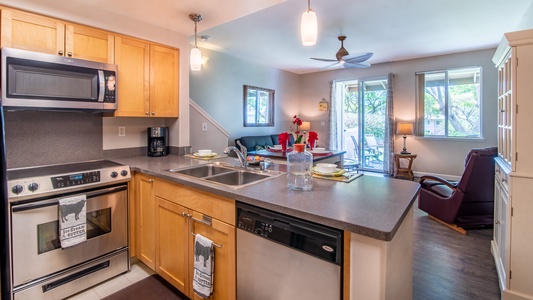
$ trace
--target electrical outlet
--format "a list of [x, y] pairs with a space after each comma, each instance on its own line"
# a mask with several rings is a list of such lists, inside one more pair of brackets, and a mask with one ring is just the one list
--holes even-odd
[[126, 135], [125, 128], [124, 126], [120, 126], [118, 132], [118, 136], [120, 137], [124, 137]]
[[207, 123], [202, 123], [202, 131], [207, 131]]
[[323, 121], [321, 121], [320, 124], [322, 127], [325, 127], [325, 122]]

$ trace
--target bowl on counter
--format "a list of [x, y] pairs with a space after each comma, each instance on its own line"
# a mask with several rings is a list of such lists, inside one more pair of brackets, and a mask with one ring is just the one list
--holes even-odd
[[316, 153], [322, 153], [326, 151], [326, 148], [320, 147], [316, 147], [312, 149], [311, 152]]
[[213, 150], [202, 149], [204, 150], [198, 150], [198, 155], [201, 156], [207, 156], [211, 155], [212, 151]]
[[322, 173], [332, 173], [336, 171], [337, 170], [337, 166], [336, 164], [324, 163], [317, 163], [316, 166], [316, 170]]
[[273, 145], [272, 148], [275, 149], [282, 149], [282, 145]]

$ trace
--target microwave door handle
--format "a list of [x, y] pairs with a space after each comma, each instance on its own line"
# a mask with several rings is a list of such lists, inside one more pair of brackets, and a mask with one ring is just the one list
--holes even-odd
[[103, 70], [98, 70], [98, 75], [99, 89], [98, 102], [103, 102], [104, 98], [105, 88], [105, 79]]

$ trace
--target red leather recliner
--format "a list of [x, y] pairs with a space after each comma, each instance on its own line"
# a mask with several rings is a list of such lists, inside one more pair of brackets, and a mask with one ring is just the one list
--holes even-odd
[[436, 176], [422, 176], [420, 180], [421, 187], [419, 197], [418, 207], [432, 216], [442, 221], [462, 227], [481, 226], [488, 226], [493, 225], [494, 211], [494, 186], [495, 164], [494, 158], [497, 156], [497, 147], [471, 149], [466, 158], [465, 169], [460, 181], [456, 183], [451, 182]]

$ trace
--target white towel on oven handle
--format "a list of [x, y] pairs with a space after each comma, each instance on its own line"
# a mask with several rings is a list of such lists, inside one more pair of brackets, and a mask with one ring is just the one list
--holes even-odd
[[74, 246], [87, 240], [86, 229], [86, 195], [78, 195], [76, 196], [68, 197], [59, 199], [59, 236], [62, 249]]
[[194, 265], [193, 288], [197, 295], [207, 300], [213, 292], [214, 268], [214, 243], [209, 239], [199, 234], [195, 234], [194, 259]]

